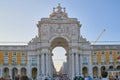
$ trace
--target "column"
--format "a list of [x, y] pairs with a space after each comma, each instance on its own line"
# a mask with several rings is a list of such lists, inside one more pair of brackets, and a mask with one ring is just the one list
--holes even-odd
[[41, 61], [42, 63], [41, 56], [40, 54], [39, 57], [39, 72], [41, 77], [42, 72], [41, 65], [42, 65]]
[[21, 73], [21, 71], [19, 67], [18, 69], [18, 75], [22, 74]]
[[101, 66], [98, 66], [98, 76], [101, 76]]
[[72, 52], [72, 80], [74, 77], [74, 54]]
[[50, 54], [48, 54], [48, 70], [47, 68], [48, 72], [48, 76], [50, 76], [51, 69], [50, 66]]
[[76, 59], [75, 57], [76, 61], [76, 75], [79, 75], [79, 67], [78, 58], [78, 54], [76, 52]]
[[52, 60], [52, 53], [50, 53], [49, 56], [49, 74], [52, 78], [53, 76], [52, 73], [53, 75], [53, 71]]
[[80, 75], [83, 75], [82, 68], [82, 61], [83, 63], [82, 58], [82, 54], [80, 54]]
[[45, 76], [45, 68], [44, 57], [45, 57], [43, 53], [41, 56], [41, 64], [42, 72], [42, 76]]
[[40, 75], [40, 68], [39, 65], [40, 67], [39, 57], [40, 57], [38, 52], [37, 59], [37, 79]]
[[12, 68], [9, 68], [9, 73], [11, 80], [12, 78]]
[[[86, 57], [88, 57], [88, 62], [89, 68], [88, 66], [89, 70], [88, 68], [89, 73], [88, 71], [89, 76], [93, 77], [91, 76], [93, 76], [92, 73], [92, 67], [91, 63], [92, 65], [91, 59], [91, 55], [90, 54]], [[91, 53], [91, 52], [90, 51], [90, 53]]]
[[68, 68], [68, 75], [70, 79], [72, 73], [71, 70], [72, 70], [71, 67], [71, 55], [69, 51], [68, 58], [68, 66], [69, 70]]
[[79, 67], [78, 65], [79, 69], [79, 74], [80, 76], [80, 71], [81, 73], [80, 68], [80, 54], [78, 54], [78, 63]]
[[1, 71], [2, 73], [2, 77], [4, 77], [4, 67], [3, 66]]
[[[27, 74], [30, 78], [31, 76], [31, 56], [32, 55], [28, 54], [28, 61], [27, 70]], [[20, 74], [21, 76], [21, 73]]]
[[48, 54], [47, 52], [46, 55], [46, 76], [48, 76], [49, 72], [48, 65], [49, 67], [48, 63], [49, 65], [48, 61], [48, 57], [49, 59]]
[[73, 80], [73, 74], [74, 74], [72, 70], [74, 66], [73, 61], [75, 60], [73, 59], [72, 58], [72, 54], [73, 56], [74, 59], [74, 55], [72, 53], [72, 49], [70, 47], [69, 49], [69, 56], [68, 54], [69, 58], [68, 57], [69, 61], [69, 67], [68, 65], [69, 69], [69, 76], [70, 80]]

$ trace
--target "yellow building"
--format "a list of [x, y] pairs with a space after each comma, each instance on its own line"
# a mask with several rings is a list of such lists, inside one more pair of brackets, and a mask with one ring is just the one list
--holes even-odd
[[9, 76], [14, 77], [14, 75], [19, 75], [17, 74], [22, 75], [27, 75], [26, 72], [26, 68], [28, 61], [28, 51], [25, 50], [25, 47], [27, 46], [22, 45], [24, 46], [20, 46], [16, 45], [18, 46], [8, 45], [10, 46], [6, 45], [8, 46], [0, 46], [0, 76], [7, 77]]
[[92, 68], [93, 72], [93, 76], [100, 76], [101, 72], [105, 70], [106, 71], [110, 74], [114, 74], [115, 75], [120, 73], [120, 60], [118, 58], [120, 55], [120, 45], [92, 45], [93, 49], [91, 52], [93, 53], [91, 55], [92, 59], [91, 57], [92, 61], [92, 65], [93, 69]]

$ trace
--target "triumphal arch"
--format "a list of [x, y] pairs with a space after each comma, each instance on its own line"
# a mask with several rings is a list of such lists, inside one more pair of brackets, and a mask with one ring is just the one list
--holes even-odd
[[[101, 76], [101, 72], [106, 71], [108, 71], [108, 74], [116, 74], [120, 73], [120, 45], [91, 45], [89, 41], [82, 37], [80, 30], [81, 30], [81, 23], [76, 19], [78, 18], [70, 18], [66, 12], [65, 8], [62, 8], [60, 4], [57, 7], [53, 8], [53, 10], [51, 14], [50, 14], [48, 18], [43, 18], [39, 21], [37, 25], [38, 29], [38, 35], [31, 40], [29, 41], [27, 45], [0, 45], [0, 77], [3, 77], [7, 79], [10, 77], [12, 80], [16, 79], [15, 78], [16, 75], [17, 77], [26, 75], [32, 80], [43, 80], [47, 77], [48, 78], [52, 78], [56, 75], [58, 76], [63, 74], [72, 80], [76, 76], [82, 76], [80, 75], [95, 77]], [[61, 47], [65, 49], [66, 51], [66, 61], [62, 67], [62, 71], [65, 71], [63, 72], [59, 72], [62, 74], [58, 74], [53, 63], [54, 60], [53, 57], [54, 56], [52, 52], [56, 47]], [[62, 53], [62, 51], [59, 52]]]
[[[79, 21], [75, 18], [69, 18], [67, 13], [66, 12], [65, 8], [62, 8], [60, 4], [55, 8], [53, 8], [53, 12], [50, 14], [49, 18], [43, 18], [39, 21], [37, 25], [38, 29], [38, 36], [35, 38], [30, 42], [29, 43], [29, 47], [34, 45], [36, 50], [37, 50], [38, 55], [39, 59], [38, 66], [38, 76], [40, 75], [45, 76], [49, 76], [53, 77], [53, 73], [54, 75], [56, 71], [55, 71], [52, 58], [52, 51], [56, 46], [60, 46], [64, 48], [67, 52], [66, 54], [67, 58], [67, 72], [68, 70], [67, 74], [70, 79], [73, 79], [74, 76], [81, 75], [83, 74], [83, 70], [85, 70], [84, 72], [86, 71], [86, 66], [87, 68], [88, 75], [92, 75], [91, 63], [90, 50], [90, 43], [84, 38], [82, 36], [80, 32], [81, 25]], [[83, 62], [84, 60], [84, 65], [86, 61], [90, 62], [85, 64], [87, 65], [84, 66], [83, 67]], [[83, 68], [85, 67], [85, 69]]]

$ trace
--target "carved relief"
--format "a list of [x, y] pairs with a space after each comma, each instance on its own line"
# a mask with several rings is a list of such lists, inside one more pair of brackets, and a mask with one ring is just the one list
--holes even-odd
[[71, 28], [72, 30], [71, 31], [73, 36], [75, 36], [78, 30], [77, 31], [77, 26], [75, 24], [71, 24]]
[[55, 36], [65, 36], [69, 38], [69, 39], [74, 38], [76, 38], [78, 35], [78, 31], [77, 33], [78, 30], [76, 25], [74, 24], [43, 24], [41, 28], [41, 35], [42, 39], [47, 39], [47, 41], [50, 37]]
[[50, 29], [50, 33], [53, 33], [50, 35], [62, 35], [70, 37], [71, 35], [71, 33], [70, 28], [68, 24], [66, 25], [57, 24], [55, 25], [49, 25], [51, 26]]
[[47, 39], [47, 38], [49, 35], [49, 28], [48, 24], [43, 24], [41, 28], [41, 38], [43, 39]]
[[44, 25], [42, 28], [42, 32], [44, 36], [48, 34], [48, 29], [47, 25]]

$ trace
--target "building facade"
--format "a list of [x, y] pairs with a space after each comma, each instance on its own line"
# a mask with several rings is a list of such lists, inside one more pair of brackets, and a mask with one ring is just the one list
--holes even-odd
[[77, 18], [69, 18], [64, 7], [63, 9], [60, 5], [60, 4], [55, 8], [53, 8], [53, 12], [50, 14], [49, 18], [43, 18], [39, 21], [37, 25], [38, 29], [38, 35], [30, 41], [29, 40], [28, 45], [1, 45], [0, 48], [0, 76], [7, 77], [10, 75], [13, 80], [15, 76], [20, 75], [26, 75], [30, 77], [31, 78], [41, 78], [41, 80], [45, 78], [46, 77], [53, 77], [56, 72], [55, 68], [53, 64], [52, 55], [52, 51], [55, 47], [59, 46], [63, 47], [66, 51], [67, 63], [66, 62], [68, 69], [67, 67], [66, 74], [71, 80], [76, 76], [80, 75], [89, 76], [87, 75], [94, 76], [101, 76], [101, 72], [105, 70], [109, 71], [110, 73], [114, 71], [118, 72], [119, 74], [120, 67], [120, 63], [118, 59], [118, 56], [120, 56], [120, 45], [91, 45], [91, 43], [84, 38], [82, 36], [80, 32], [81, 25]]

